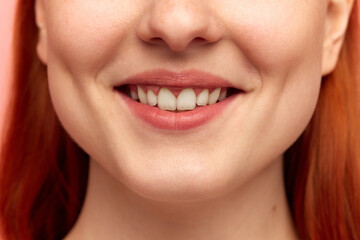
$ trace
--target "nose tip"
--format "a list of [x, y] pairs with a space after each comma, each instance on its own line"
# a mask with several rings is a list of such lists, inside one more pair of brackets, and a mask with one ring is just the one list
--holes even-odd
[[155, 1], [147, 13], [142, 19], [137, 28], [137, 34], [138, 38], [145, 42], [158, 46], [162, 46], [165, 45], [173, 51], [178, 52], [184, 51], [191, 46], [203, 45], [216, 42], [221, 38], [221, 31], [206, 6], [202, 6], [198, 1], [191, 1], [181, 0], [175, 1], [161, 0], [159, 1]]

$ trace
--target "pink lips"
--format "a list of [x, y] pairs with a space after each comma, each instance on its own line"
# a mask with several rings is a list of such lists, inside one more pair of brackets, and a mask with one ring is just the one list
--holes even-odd
[[204, 72], [195, 70], [191, 70], [179, 72], [174, 72], [166, 70], [157, 70], [155, 71], [147, 71], [128, 78], [121, 82], [121, 85], [130, 84], [143, 84], [164, 86], [183, 87], [201, 87], [206, 88], [229, 87], [234, 87], [232, 83], [218, 76]]
[[[218, 103], [201, 107], [196, 107], [194, 110], [182, 112], [175, 112], [165, 111], [155, 107], [140, 103], [134, 100], [121, 91], [117, 91], [118, 95], [126, 104], [131, 112], [140, 120], [156, 128], [167, 130], [186, 130], [195, 128], [208, 122], [221, 114], [231, 101], [233, 101], [236, 95], [230, 96]], [[158, 70], [156, 71], [144, 72], [128, 78], [121, 83], [122, 85], [129, 84], [144, 84], [174, 87], [181, 87], [185, 88], [192, 87], [213, 88], [222, 87], [233, 87], [233, 85], [228, 81], [220, 77], [200, 71], [193, 70], [181, 72], [172, 72], [165, 70]]]

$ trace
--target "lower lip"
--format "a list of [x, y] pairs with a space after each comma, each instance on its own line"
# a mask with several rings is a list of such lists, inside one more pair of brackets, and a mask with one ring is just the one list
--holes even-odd
[[172, 112], [159, 109], [159, 108], [140, 103], [134, 100], [122, 92], [116, 91], [117, 95], [126, 103], [130, 111], [139, 119], [147, 123], [156, 128], [166, 130], [187, 130], [195, 128], [205, 124], [209, 122], [218, 116], [221, 116], [221, 114], [229, 105], [236, 97], [238, 94], [233, 95], [215, 104], [205, 106], [201, 107], [196, 107], [194, 110], [182, 112]]

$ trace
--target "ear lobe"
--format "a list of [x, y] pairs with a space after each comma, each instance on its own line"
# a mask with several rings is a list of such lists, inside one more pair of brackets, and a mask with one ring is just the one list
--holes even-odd
[[47, 65], [47, 34], [46, 27], [45, 14], [45, 10], [44, 1], [42, 0], [35, 0], [35, 20], [39, 31], [37, 44], [36, 49], [37, 54], [41, 61], [46, 65]]
[[326, 75], [330, 73], [334, 70], [339, 57], [340, 52], [344, 41], [349, 19], [352, 11], [354, 0], [328, 0], [328, 6], [326, 15], [325, 26], [325, 32], [323, 44], [322, 69], [322, 76]]

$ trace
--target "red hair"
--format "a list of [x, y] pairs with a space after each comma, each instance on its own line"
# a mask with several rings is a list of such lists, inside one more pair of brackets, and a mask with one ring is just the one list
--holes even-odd
[[[7, 239], [62, 239], [69, 231], [78, 217], [84, 198], [87, 184], [88, 166], [88, 156], [69, 136], [62, 127], [53, 109], [48, 91], [46, 69], [37, 56], [36, 47], [38, 36], [34, 13], [34, 0], [18, 0], [14, 36], [14, 78], [12, 84], [12, 95], [7, 114], [6, 133], [1, 153], [0, 214], [3, 230]], [[334, 72], [324, 78], [317, 108], [309, 125], [297, 142], [285, 153], [285, 163], [284, 172], [287, 195], [299, 236], [303, 239], [323, 240], [328, 239], [360, 239], [360, 200], [359, 135], [359, 117], [357, 104], [356, 82], [359, 78], [360, 72], [356, 65], [360, 63], [360, 30], [357, 1], [356, 1], [338, 64]]]

